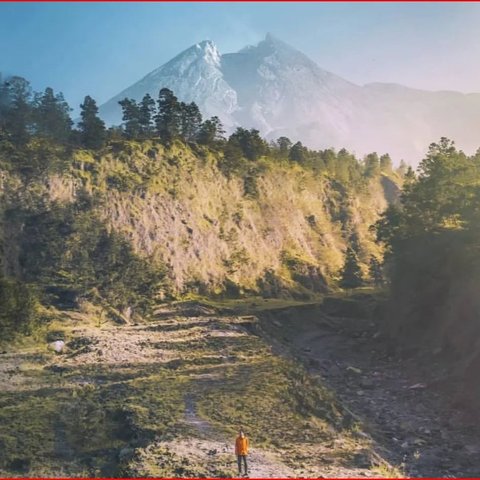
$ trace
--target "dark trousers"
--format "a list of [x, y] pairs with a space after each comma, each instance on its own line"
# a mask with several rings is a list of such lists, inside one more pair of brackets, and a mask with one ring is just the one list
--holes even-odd
[[241, 472], [241, 468], [242, 460], [243, 458], [244, 469], [244, 473], [246, 474], [248, 473], [247, 460], [247, 455], [237, 455], [238, 471], [240, 475]]

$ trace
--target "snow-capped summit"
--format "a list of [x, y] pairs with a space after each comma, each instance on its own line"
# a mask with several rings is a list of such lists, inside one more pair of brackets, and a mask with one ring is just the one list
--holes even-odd
[[463, 94], [456, 92], [427, 92], [397, 85], [376, 83], [363, 86], [356, 85], [319, 67], [315, 62], [298, 50], [269, 33], [256, 45], [248, 46], [235, 53], [221, 54], [212, 40], [205, 40], [190, 47], [119, 94], [100, 107], [100, 114], [109, 124], [120, 124], [121, 111], [118, 101], [126, 97], [140, 100], [146, 92], [156, 99], [160, 88], [168, 87], [184, 102], [196, 101], [204, 117], [218, 115], [229, 133], [237, 126], [258, 128], [262, 134], [272, 139], [285, 135], [295, 141], [300, 140], [311, 147], [328, 148], [347, 148], [361, 155], [373, 151], [388, 152], [398, 160], [402, 158], [414, 164], [420, 159], [428, 145], [443, 136], [452, 137], [461, 148], [471, 151], [478, 147], [478, 132], [480, 128], [480, 94]]
[[152, 72], [144, 78], [148, 78], [153, 74], [164, 74], [169, 71], [180, 73], [195, 65], [200, 65], [204, 63], [218, 69], [220, 65], [220, 54], [214, 42], [209, 40], [205, 40], [194, 45], [182, 52], [167, 63]]
[[126, 97], [140, 100], [147, 92], [156, 99], [161, 88], [170, 88], [180, 100], [187, 102], [195, 101], [202, 112], [208, 116], [216, 115], [223, 119], [227, 127], [232, 127], [237, 123], [230, 115], [238, 109], [236, 92], [223, 80], [223, 74], [221, 70], [221, 56], [215, 44], [209, 40], [205, 40], [190, 47], [165, 64], [151, 72], [138, 82], [118, 94], [100, 107], [100, 113], [106, 122], [112, 124], [117, 124], [121, 122], [121, 110], [117, 102]]
[[205, 61], [214, 65], [219, 66], [221, 57], [220, 53], [217, 48], [214, 42], [206, 40], [196, 45], [197, 49], [203, 52]]

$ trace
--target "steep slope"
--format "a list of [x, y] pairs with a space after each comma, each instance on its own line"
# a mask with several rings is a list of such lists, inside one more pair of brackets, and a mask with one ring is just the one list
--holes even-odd
[[[213, 155], [201, 161], [190, 149], [177, 145], [167, 151], [157, 147], [154, 160], [148, 157], [149, 143], [141, 145], [131, 144], [132, 152], [128, 158], [107, 156], [97, 165], [95, 175], [87, 181], [86, 188], [102, 192], [104, 200], [99, 214], [114, 228], [131, 241], [136, 251], [168, 266], [174, 291], [216, 292], [231, 287], [255, 291], [262, 290], [276, 296], [291, 291], [323, 291], [342, 266], [346, 246], [353, 234], [359, 239], [363, 263], [368, 264], [370, 254], [380, 252], [369, 229], [387, 205], [383, 188], [378, 178], [371, 181], [369, 192], [349, 191], [328, 179], [296, 165], [264, 164], [264, 172], [258, 179], [258, 198], [245, 196], [244, 179], [235, 177], [228, 179], [220, 172]], [[111, 177], [131, 175], [132, 170], [137, 174], [128, 190], [108, 187]]]
[[454, 138], [460, 147], [470, 152], [474, 151], [480, 126], [480, 93], [464, 94], [456, 92], [431, 92], [413, 89], [398, 85], [381, 83], [358, 86], [322, 69], [313, 61], [297, 50], [268, 34], [258, 45], [246, 47], [238, 52], [221, 55], [211, 41], [205, 41], [190, 48], [107, 102], [100, 110], [103, 117], [110, 123], [120, 124], [121, 112], [117, 102], [125, 97], [140, 99], [146, 92], [156, 97], [161, 87], [171, 88], [182, 101], [196, 101], [205, 117], [216, 115], [221, 118], [229, 133], [237, 126], [258, 128], [262, 134], [274, 139], [284, 134], [316, 148], [345, 147], [361, 155], [372, 151], [389, 152], [397, 161], [402, 158], [411, 163], [419, 162], [425, 152], [425, 147], [442, 136]]
[[[264, 159], [256, 165], [261, 171], [255, 179], [257, 195], [245, 193], [245, 179], [238, 175], [227, 178], [217, 166], [222, 154], [203, 149], [193, 150], [179, 142], [167, 149], [157, 142], [146, 141], [141, 143], [129, 142], [114, 146], [100, 157], [81, 151], [74, 155], [72, 168], [63, 175], [51, 177], [47, 183], [31, 184], [32, 195], [41, 192], [40, 210], [12, 219], [4, 237], [3, 252], [10, 252], [6, 269], [12, 275], [30, 265], [36, 270], [47, 268], [56, 278], [58, 270], [73, 269], [69, 275], [77, 275], [68, 249], [92, 248], [92, 255], [97, 255], [97, 237], [90, 235], [90, 230], [106, 225], [127, 242], [140, 257], [167, 271], [163, 293], [176, 295], [189, 292], [208, 293], [228, 292], [232, 294], [259, 292], [267, 296], [308, 296], [327, 290], [343, 265], [346, 246], [354, 241], [365, 272], [371, 255], [381, 253], [369, 229], [387, 205], [386, 184], [391, 191], [391, 182], [386, 183], [378, 176], [355, 187], [341, 184], [329, 174], [291, 163]], [[51, 232], [51, 225], [58, 225], [58, 233]], [[47, 196], [53, 204], [43, 203]]]

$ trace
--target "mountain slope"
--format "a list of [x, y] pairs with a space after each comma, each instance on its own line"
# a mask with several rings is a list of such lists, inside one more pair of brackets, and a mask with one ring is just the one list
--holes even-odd
[[117, 102], [125, 97], [140, 100], [147, 92], [156, 99], [160, 89], [164, 87], [171, 88], [181, 100], [188, 102], [195, 101], [202, 111], [211, 116], [215, 115], [220, 116], [227, 126], [236, 124], [230, 115], [238, 108], [236, 92], [224, 81], [221, 69], [221, 57], [214, 43], [210, 41], [204, 41], [187, 49], [173, 59], [157, 69], [151, 72], [138, 82], [118, 94], [100, 108], [100, 113], [107, 123], [118, 125], [121, 121], [121, 110]]
[[[9, 222], [4, 229], [2, 245], [6, 271], [12, 275], [31, 266], [32, 282], [41, 277], [50, 285], [53, 271], [55, 280], [64, 283], [69, 276], [58, 279], [55, 272], [69, 270], [76, 276], [80, 260], [71, 264], [72, 251], [91, 249], [92, 255], [97, 255], [96, 219], [130, 244], [134, 252], [153, 266], [165, 268], [167, 275], [162, 290], [166, 295], [188, 293], [257, 292], [270, 296], [286, 296], [291, 294], [303, 297], [325, 291], [333, 283], [344, 261], [344, 251], [354, 237], [365, 273], [372, 254], [379, 256], [381, 251], [369, 229], [387, 205], [387, 195], [382, 176], [362, 180], [357, 187], [343, 184], [332, 175], [295, 164], [267, 159], [259, 161], [255, 195], [245, 192], [245, 179], [238, 174], [229, 178], [219, 169], [220, 153], [204, 150], [196, 150], [178, 142], [167, 148], [154, 141], [116, 145], [98, 157], [83, 151], [76, 152], [69, 172], [34, 184], [31, 189], [54, 203], [45, 206], [39, 201], [39, 209]], [[17, 202], [17, 186], [10, 187], [12, 202]], [[95, 265], [89, 264], [81, 274], [82, 280]], [[59, 234], [51, 231], [51, 224], [59, 226]], [[122, 307], [128, 302], [122, 292]], [[138, 268], [145, 270], [146, 266], [138, 264]]]
[[352, 115], [361, 93], [360, 88], [332, 74], [321, 69], [305, 55], [269, 35], [255, 47], [248, 47], [237, 53], [224, 55], [222, 59], [222, 68], [226, 80], [236, 90], [242, 110], [236, 115], [241, 124], [256, 126], [266, 135], [280, 135], [283, 129], [294, 138], [303, 138], [309, 130], [314, 129], [318, 136], [318, 142], [327, 142], [334, 138], [341, 139], [348, 135]]

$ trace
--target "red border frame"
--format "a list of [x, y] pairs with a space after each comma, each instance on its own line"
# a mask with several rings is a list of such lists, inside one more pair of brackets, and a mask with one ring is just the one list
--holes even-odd
[[450, 3], [454, 4], [459, 3], [480, 3], [480, 0], [0, 0], [0, 3], [93, 3], [180, 3]]

